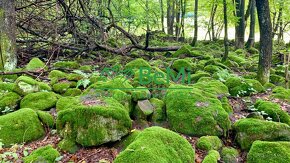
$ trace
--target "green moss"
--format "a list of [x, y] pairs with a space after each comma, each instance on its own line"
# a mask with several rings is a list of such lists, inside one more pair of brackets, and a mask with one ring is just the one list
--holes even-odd
[[15, 88], [14, 86], [14, 91], [21, 95], [28, 95], [26, 94], [42, 91], [51, 91], [51, 88], [45, 83], [39, 82], [29, 77], [25, 76], [19, 76], [21, 77], [17, 78]]
[[259, 54], [259, 50], [253, 47], [252, 47], [248, 49], [247, 48], [248, 53], [253, 54]]
[[290, 139], [290, 128], [287, 124], [276, 122], [266, 121], [258, 119], [248, 118], [244, 119], [242, 119], [238, 121], [234, 124], [234, 128], [236, 132], [236, 141], [238, 142], [242, 149], [249, 150], [253, 142], [257, 140], [272, 141], [289, 141]]
[[130, 144], [136, 140], [136, 137], [142, 132], [139, 130], [132, 130], [128, 136], [124, 137], [118, 145], [119, 149], [120, 147], [122, 151], [126, 149]]
[[50, 113], [43, 111], [39, 111], [39, 110], [35, 112], [38, 114], [38, 117], [43, 124], [51, 128], [55, 127], [54, 126], [54, 120], [53, 116], [49, 114]]
[[34, 110], [48, 110], [55, 106], [57, 101], [57, 99], [56, 95], [52, 92], [38, 92], [34, 93], [31, 93], [27, 95], [21, 100], [20, 104], [20, 108], [30, 108]]
[[233, 113], [233, 109], [229, 102], [228, 98], [225, 96], [223, 96], [220, 100], [224, 109], [227, 113]]
[[183, 46], [171, 55], [173, 56], [171, 57], [180, 57], [181, 55], [184, 56], [190, 56], [191, 55], [192, 47], [189, 45], [185, 45]]
[[92, 68], [93, 70], [92, 66], [88, 65], [83, 65], [85, 66], [82, 66], [78, 69], [86, 72], [92, 72]]
[[80, 106], [81, 105], [81, 101], [79, 97], [78, 96], [76, 97], [63, 97], [58, 100], [56, 104], [56, 110], [57, 112], [62, 110], [69, 109], [70, 109], [76, 106]]
[[208, 77], [212, 76], [208, 73], [203, 71], [198, 71], [194, 74], [192, 74], [190, 75], [191, 81], [191, 82], [195, 83], [202, 77]]
[[43, 69], [47, 69], [47, 67], [44, 62], [43, 62], [38, 58], [32, 58], [28, 64], [26, 65], [25, 69], [31, 71], [33, 71]]
[[54, 66], [56, 68], [63, 68], [74, 69], [78, 69], [80, 66], [77, 62], [73, 61], [61, 61], [54, 63], [53, 67]]
[[218, 66], [212, 65], [208, 65], [204, 67], [204, 71], [208, 72], [212, 74], [213, 74], [222, 70], [223, 69]]
[[184, 69], [186, 71], [193, 71], [194, 68], [193, 63], [192, 64], [189, 60], [185, 59], [179, 59], [177, 60], [176, 60], [173, 62], [172, 67], [174, 70], [181, 71], [179, 70]]
[[132, 94], [132, 99], [135, 101], [143, 100], [148, 99], [150, 99], [151, 94], [149, 90], [145, 87], [138, 87], [132, 91], [131, 96]]
[[230, 94], [234, 96], [248, 96], [254, 93], [260, 92], [264, 92], [265, 90], [265, 89], [259, 81], [252, 79], [245, 79], [238, 77], [230, 77], [232, 78], [228, 78], [225, 83], [226, 85], [229, 89]]
[[267, 83], [263, 85], [266, 90], [270, 89], [272, 90], [277, 86], [271, 83], [267, 82]]
[[35, 150], [28, 156], [23, 158], [24, 162], [24, 163], [41, 162], [54, 163], [56, 158], [60, 156], [60, 153], [50, 145], [46, 145], [48, 146], [41, 147]]
[[1, 112], [5, 110], [6, 109], [10, 109], [8, 110], [12, 111], [17, 108], [18, 105], [21, 99], [21, 97], [17, 94], [13, 92], [0, 92], [0, 115], [3, 113]]
[[220, 155], [218, 151], [214, 150], [210, 150], [202, 162], [203, 163], [218, 163], [218, 160], [220, 160]]
[[239, 66], [243, 66], [244, 63], [246, 63], [246, 59], [244, 59], [244, 58], [239, 56], [235, 53], [230, 53], [228, 57], [230, 60], [236, 62]]
[[289, 102], [290, 102], [290, 89], [286, 89], [280, 86], [276, 87], [274, 90], [273, 88], [273, 92], [272, 97], [285, 100]]
[[74, 82], [64, 81], [66, 82], [61, 82], [57, 83], [52, 86], [54, 92], [60, 93], [61, 94], [65, 93], [68, 89], [73, 87], [77, 84]]
[[65, 96], [78, 96], [82, 94], [82, 91], [80, 89], [76, 88], [68, 88], [64, 94], [62, 95]]
[[[132, 99], [131, 95], [128, 94], [120, 90], [112, 90], [107, 93], [111, 94], [111, 98], [112, 97], [124, 106], [126, 106], [124, 107], [128, 110], [129, 114], [133, 109]], [[105, 96], [108, 97], [110, 96]]]
[[197, 148], [208, 151], [213, 150], [218, 150], [223, 146], [222, 141], [218, 138], [220, 137], [214, 136], [203, 136], [199, 138], [196, 145]]
[[255, 105], [255, 106], [259, 111], [263, 111], [269, 115], [272, 119], [273, 121], [285, 123], [289, 125], [290, 125], [290, 117], [287, 112], [284, 112], [281, 108], [279, 104], [274, 103], [266, 101], [260, 100], [258, 100]]
[[136, 59], [130, 62], [125, 65], [125, 69], [129, 70], [130, 69], [140, 69], [142, 67], [147, 67], [151, 68], [150, 64], [148, 62], [141, 58], [137, 58], [139, 59]]
[[166, 120], [166, 116], [165, 103], [163, 101], [156, 98], [151, 98], [150, 101], [154, 108], [154, 111], [152, 116], [152, 120], [154, 123], [158, 123]]
[[[173, 85], [169, 88], [176, 88], [172, 90], [167, 90], [166, 99], [166, 110], [168, 121], [172, 130], [186, 134], [197, 136], [211, 135], [216, 136], [225, 134], [230, 127], [230, 123], [228, 114], [222, 107], [221, 102], [217, 99], [215, 95], [209, 93], [196, 88], [182, 86], [180, 85]], [[183, 88], [181, 89], [175, 89], [177, 88]]]
[[78, 150], [79, 149], [76, 143], [75, 142], [75, 141], [67, 139], [65, 139], [61, 140], [58, 144], [58, 146], [62, 151], [72, 153], [76, 153]]
[[282, 85], [282, 84], [285, 80], [285, 78], [281, 76], [273, 74], [271, 74], [270, 77], [270, 82], [276, 85]]
[[0, 137], [1, 141], [4, 145], [5, 146], [9, 146], [12, 144], [27, 142], [38, 139], [45, 135], [45, 132], [43, 128], [36, 112], [30, 109], [20, 109], [20, 110], [10, 113], [6, 115], [0, 116], [0, 122], [1, 126], [0, 131]]
[[271, 163], [285, 163], [290, 162], [290, 142], [273, 142], [259, 141], [255, 141], [253, 144], [251, 149], [247, 156], [247, 162], [250, 163], [262, 163], [266, 162]]
[[261, 92], [265, 92], [265, 88], [263, 86], [259, 81], [252, 79], [245, 79], [245, 82], [249, 84], [255, 91], [261, 93]]
[[193, 87], [207, 92], [213, 94], [217, 96], [226, 95], [230, 94], [229, 93], [227, 86], [222, 83], [222, 82], [215, 80], [210, 80], [212, 81], [203, 82], [199, 82], [195, 84], [193, 84]]
[[62, 137], [65, 139], [74, 140], [75, 142], [84, 146], [94, 146], [102, 144], [109, 142], [119, 141], [121, 137], [126, 135], [130, 129], [132, 124], [128, 111], [118, 102], [112, 98], [97, 98], [93, 99], [89, 97], [86, 99], [81, 99], [82, 105], [76, 105], [71, 108], [63, 110], [58, 112], [57, 123], [57, 129]]
[[237, 161], [238, 155], [239, 157], [239, 152], [235, 149], [231, 147], [224, 147], [221, 152], [221, 157], [223, 162], [224, 161], [226, 163], [236, 163]]
[[12, 92], [15, 86], [15, 83], [1, 82], [0, 83], [0, 92], [3, 92], [7, 91]]
[[114, 161], [114, 163], [136, 163], [134, 162], [143, 163], [164, 163], [173, 161], [177, 163], [181, 163], [185, 162], [189, 163], [193, 163], [195, 159], [195, 154], [194, 150], [188, 142], [188, 141], [176, 133], [166, 129], [159, 127], [150, 127], [141, 132], [129, 146], [125, 150], [120, 153]]
[[[53, 70], [49, 73], [48, 78], [52, 80], [52, 79], [56, 79], [58, 82], [59, 79], [63, 79], [67, 78], [68, 74], [65, 73], [61, 71], [57, 70]], [[54, 84], [53, 82], [52, 84]]]
[[196, 82], [200, 83], [203, 82], [207, 82], [212, 80], [216, 80], [210, 77], [202, 77]]

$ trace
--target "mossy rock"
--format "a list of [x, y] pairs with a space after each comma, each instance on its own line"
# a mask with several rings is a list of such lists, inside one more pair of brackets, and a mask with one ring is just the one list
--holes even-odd
[[63, 97], [58, 100], [56, 104], [56, 110], [57, 112], [63, 110], [69, 109], [77, 106], [81, 106], [81, 101], [79, 96], [75, 96], [77, 97]]
[[165, 104], [162, 100], [155, 98], [151, 98], [150, 101], [154, 108], [154, 110], [151, 120], [152, 118], [152, 122], [157, 123], [159, 123], [166, 120], [166, 115]]
[[21, 99], [21, 98], [17, 93], [11, 92], [6, 92], [8, 91], [2, 92], [0, 90], [0, 116], [3, 112], [3, 111], [8, 109], [9, 112], [14, 111], [17, 107]]
[[218, 163], [218, 160], [220, 160], [220, 155], [218, 151], [214, 150], [210, 150], [206, 156], [205, 157], [203, 161], [201, 162], [204, 163]]
[[53, 67], [58, 68], [74, 69], [78, 69], [80, 66], [77, 62], [73, 61], [60, 61], [55, 63], [54, 62]]
[[208, 151], [213, 150], [218, 150], [223, 146], [222, 141], [218, 138], [220, 137], [214, 136], [203, 136], [199, 138], [196, 145], [197, 148]]
[[243, 66], [243, 64], [247, 62], [245, 58], [241, 57], [235, 53], [230, 53], [228, 57], [230, 60], [236, 62], [239, 66]]
[[4, 82], [0, 82], [0, 92], [4, 92], [9, 91], [7, 92], [12, 92], [15, 86], [15, 83]]
[[131, 131], [129, 135], [123, 138], [117, 146], [118, 146], [118, 149], [119, 147], [122, 151], [126, 149], [131, 143], [135, 141], [137, 137], [142, 131], [138, 130], [135, 130], [135, 129]]
[[222, 147], [221, 155], [222, 161], [226, 163], [236, 163], [238, 160], [237, 159], [239, 155], [239, 153], [235, 148], [229, 147], [224, 147], [223, 149]]
[[167, 90], [165, 104], [166, 102], [166, 110], [168, 121], [172, 130], [186, 134], [196, 136], [203, 136], [208, 135], [219, 136], [223, 135], [227, 132], [230, 127], [230, 122], [228, 114], [223, 108], [221, 102], [217, 99], [215, 95], [196, 88], [183, 86], [179, 85], [173, 85], [169, 87], [174, 89]]
[[48, 84], [41, 82], [39, 82], [29, 77], [25, 76], [19, 76], [21, 77], [17, 78], [16, 83], [15, 81], [16, 84], [13, 90], [19, 94], [22, 95], [28, 95], [26, 94], [42, 91], [51, 91], [51, 89]]
[[290, 89], [286, 89], [280, 86], [276, 87], [274, 90], [273, 88], [273, 92], [272, 97], [288, 101], [289, 103], [290, 101]]
[[246, 118], [238, 121], [234, 124], [234, 129], [236, 132], [236, 140], [239, 144], [242, 148], [240, 149], [249, 150], [253, 142], [257, 140], [270, 141], [290, 141], [290, 128], [287, 124], [276, 122], [262, 120], [258, 119], [250, 118]]
[[252, 47], [248, 49], [247, 48], [247, 52], [251, 54], [259, 54], [259, 50], [253, 47]]
[[141, 58], [137, 58], [139, 59], [136, 59], [130, 62], [125, 65], [125, 69], [129, 70], [138, 69], [143, 68], [141, 67], [146, 67], [151, 68], [150, 64], [148, 62]]
[[128, 134], [132, 124], [129, 114], [125, 107], [113, 98], [99, 98], [82, 100], [82, 104], [73, 106], [72, 107], [58, 112], [57, 122], [56, 123], [57, 129], [61, 137], [65, 139], [72, 140], [81, 145], [86, 147], [100, 145], [105, 143], [112, 142], [119, 140], [124, 136]]
[[266, 90], [272, 90], [277, 86], [275, 84], [268, 82], [263, 85]]
[[82, 66], [78, 69], [83, 71], [86, 72], [92, 72], [93, 67], [89, 65], [86, 65]]
[[282, 85], [285, 80], [285, 78], [281, 76], [273, 74], [271, 74], [270, 77], [270, 82], [276, 85]]
[[258, 93], [266, 91], [265, 90], [265, 89], [259, 81], [252, 79], [245, 79], [238, 77], [231, 77], [226, 80], [225, 84], [228, 88], [231, 95], [236, 96], [248, 96], [254, 93]]
[[177, 59], [179, 60], [175, 60], [172, 65], [172, 68], [177, 71], [181, 71], [179, 70], [184, 69], [185, 71], [189, 71], [190, 72], [194, 70], [193, 62], [192, 64], [189, 60], [185, 59]]
[[28, 64], [26, 65], [25, 69], [31, 71], [41, 70], [42, 69], [47, 70], [47, 67], [43, 61], [42, 61], [38, 58], [32, 58]]
[[212, 74], [213, 74], [222, 70], [222, 68], [218, 66], [214, 65], [208, 65], [204, 67], [204, 71], [208, 72]]
[[166, 129], [159, 127], [151, 127], [142, 131], [135, 139], [125, 150], [120, 153], [114, 161], [114, 163], [136, 163], [134, 162], [143, 163], [157, 163], [176, 162], [180, 162], [194, 163], [195, 159], [195, 152], [191, 145], [188, 142], [188, 141], [176, 133]]
[[44, 162], [49, 163], [54, 163], [57, 157], [58, 158], [60, 155], [60, 153], [50, 145], [46, 145], [48, 146], [41, 147], [33, 151], [30, 155], [23, 158], [24, 163]]
[[63, 95], [64, 96], [72, 96], [72, 97], [81, 95], [82, 93], [82, 91], [80, 89], [76, 88], [68, 88]]
[[62, 81], [64, 82], [59, 82], [53, 85], [52, 87], [54, 92], [58, 93], [63, 94], [70, 88], [76, 87], [76, 83], [75, 82], [67, 81]]
[[54, 120], [53, 116], [48, 112], [37, 110], [39, 111], [36, 111], [37, 114], [39, 118], [42, 123], [43, 124], [51, 128], [53, 128], [55, 123]]
[[233, 113], [233, 109], [229, 102], [228, 98], [225, 96], [223, 96], [220, 100], [225, 111], [230, 114], [231, 113]]
[[148, 118], [149, 117], [153, 114], [154, 110], [154, 106], [151, 104], [149, 100], [141, 100], [137, 102], [137, 104], [132, 113], [133, 118], [139, 121], [143, 121], [142, 120], [146, 121]]
[[203, 82], [199, 82], [195, 84], [191, 85], [195, 88], [198, 88], [199, 89], [215, 95], [217, 96], [228, 95], [229, 93], [227, 86], [222, 83], [222, 82], [215, 80], [210, 80], [212, 81]]
[[[58, 81], [60, 79], [66, 79], [68, 75], [68, 74], [59, 70], [53, 70], [49, 73], [48, 78], [52, 80], [55, 79]], [[51, 83], [54, 84], [56, 83]]]
[[43, 128], [36, 112], [31, 109], [20, 109], [20, 110], [10, 113], [6, 115], [0, 116], [0, 122], [1, 126], [0, 131], [0, 137], [1, 141], [4, 145], [6, 147], [10, 146], [12, 144], [22, 144], [20, 143], [36, 140], [44, 136], [45, 134], [44, 128]]
[[194, 74], [192, 74], [190, 75], [191, 81], [192, 83], [196, 83], [201, 77], [208, 77], [212, 76], [208, 73], [203, 71], [198, 71]]
[[51, 92], [38, 92], [34, 93], [31, 93], [27, 95], [21, 100], [20, 104], [20, 108], [30, 108], [34, 110], [48, 110], [55, 106], [57, 101], [57, 97], [55, 93]]
[[252, 146], [247, 156], [247, 162], [250, 163], [266, 163], [264, 162], [271, 163], [286, 163], [290, 162], [290, 142], [275, 142], [259, 141], [255, 141]]
[[64, 139], [62, 140], [58, 143], [58, 149], [59, 147], [62, 151], [66, 152], [73, 153], [77, 152], [79, 148], [75, 141], [74, 140]]
[[137, 88], [133, 90], [131, 94], [133, 101], [138, 102], [136, 101], [150, 99], [151, 94], [149, 90], [145, 87], [137, 87]]
[[176, 58], [182, 56], [190, 56], [192, 52], [191, 53], [192, 49], [192, 46], [190, 45], [185, 45], [183, 46], [171, 55], [173, 56], [171, 57], [175, 57]]

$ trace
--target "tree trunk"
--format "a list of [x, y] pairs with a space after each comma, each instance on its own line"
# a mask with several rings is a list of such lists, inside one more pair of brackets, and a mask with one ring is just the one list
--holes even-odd
[[16, 34], [15, 11], [14, 0], [1, 0], [0, 3], [0, 70], [5, 70], [9, 71], [13, 70], [16, 66], [17, 65], [16, 50]]
[[174, 19], [174, 5], [173, 0], [167, 0], [167, 32], [169, 35], [173, 35], [173, 31]]
[[270, 15], [269, 2], [268, 0], [257, 0], [256, 3], [257, 10], [259, 22], [260, 34], [260, 49], [259, 61], [257, 79], [263, 84], [269, 82], [270, 71], [271, 65], [272, 52], [273, 44], [271, 32], [272, 32], [272, 28]]
[[163, 0], [160, 0], [160, 4], [161, 14], [161, 22], [162, 28], [162, 32], [165, 32], [164, 23], [164, 13]]
[[236, 0], [236, 12], [237, 12], [236, 14], [239, 19], [238, 24], [236, 27], [236, 37], [235, 42], [236, 44], [236, 48], [244, 48], [244, 43], [245, 27], [245, 16], [244, 12], [245, 8], [245, 0]]
[[180, 11], [181, 7], [181, 3], [180, 0], [177, 0], [176, 3], [176, 20], [175, 29], [175, 33], [177, 41], [178, 41], [178, 37], [180, 36], [180, 23], [181, 19], [180, 21], [181, 11], [180, 13], [181, 9]]
[[185, 19], [186, 8], [187, 0], [181, 0], [182, 8], [182, 12], [181, 16], [182, 14], [181, 23], [181, 37], [185, 37], [185, 30], [184, 29], [185, 23], [184, 19]]
[[195, 0], [194, 16], [194, 37], [192, 41], [191, 46], [195, 46], [196, 42], [197, 42], [198, 34], [198, 0]]
[[224, 16], [224, 28], [225, 26], [224, 33], [224, 43], [225, 51], [224, 55], [222, 59], [222, 61], [226, 61], [228, 57], [229, 50], [228, 37], [228, 25], [227, 10], [227, 1], [225, 0], [223, 0]]
[[215, 33], [215, 23], [214, 22], [217, 9], [218, 6], [216, 1], [215, 0], [212, 10], [212, 15], [210, 21], [211, 19], [211, 26], [212, 36], [212, 40], [215, 41], [217, 40]]
[[279, 28], [279, 26], [282, 21], [283, 6], [283, 5], [282, 1], [279, 6], [279, 10], [277, 20], [274, 24], [273, 22], [273, 29], [274, 27], [273, 32], [273, 37], [274, 39], [275, 35], [277, 35], [277, 32]]
[[250, 48], [254, 46], [255, 40], [255, 32], [256, 16], [256, 4], [255, 0], [251, 0], [250, 17], [250, 30], [249, 37], [246, 43], [246, 48]]

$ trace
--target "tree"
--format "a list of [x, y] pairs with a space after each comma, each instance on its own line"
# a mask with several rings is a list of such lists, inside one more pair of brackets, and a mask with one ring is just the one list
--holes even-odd
[[245, 11], [244, 13], [245, 7], [245, 0], [236, 0], [236, 15], [239, 19], [238, 23], [236, 27], [236, 40], [235, 38], [236, 44], [236, 48], [244, 48], [244, 43], [245, 27]]
[[260, 35], [260, 47], [259, 51], [260, 51], [259, 59], [258, 72], [257, 77], [259, 81], [263, 84], [264, 84], [269, 81], [272, 53], [273, 44], [272, 37], [272, 28], [270, 15], [269, 2], [268, 0], [257, 0], [256, 3], [257, 10], [259, 23]]
[[17, 62], [16, 55], [16, 35], [15, 31], [16, 31], [15, 15], [14, 0], [1, 0], [0, 3], [0, 70], [13, 70], [16, 66]]
[[195, 45], [197, 41], [197, 39], [198, 35], [197, 37], [198, 33], [198, 0], [195, 0], [194, 16], [194, 37], [192, 41], [191, 46], [195, 46]]
[[250, 0], [250, 6], [251, 4], [250, 9], [250, 30], [249, 37], [247, 41], [245, 46], [247, 47], [245, 48], [250, 48], [254, 45], [255, 41], [255, 32], [256, 16], [256, 3], [255, 1], [257, 0]]
[[222, 59], [223, 61], [227, 61], [226, 60], [228, 57], [229, 50], [228, 37], [228, 25], [227, 10], [227, 1], [225, 0], [223, 0], [224, 17], [224, 24], [225, 28], [224, 33], [225, 37], [224, 35], [224, 43], [225, 51], [224, 55]]

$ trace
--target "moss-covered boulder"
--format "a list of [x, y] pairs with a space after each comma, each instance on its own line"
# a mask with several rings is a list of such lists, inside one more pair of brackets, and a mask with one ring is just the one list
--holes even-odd
[[121, 149], [121, 151], [125, 150], [132, 142], [134, 142], [137, 137], [142, 131], [138, 130], [135, 130], [135, 129], [131, 131], [129, 135], [128, 135], [121, 140], [120, 143], [118, 143], [117, 147]]
[[188, 60], [189, 59], [177, 59], [179, 60], [175, 60], [172, 65], [172, 68], [177, 71], [179, 71], [183, 69], [186, 71], [193, 71], [194, 69], [193, 63]]
[[131, 94], [133, 100], [136, 102], [139, 100], [143, 100], [150, 99], [151, 94], [149, 90], [145, 87], [138, 87], [134, 89]]
[[58, 158], [60, 155], [60, 153], [50, 145], [46, 145], [48, 146], [41, 147], [35, 150], [28, 156], [23, 158], [24, 163], [28, 163], [41, 162], [50, 163], [54, 163], [57, 157]]
[[55, 123], [53, 116], [48, 112], [37, 110], [36, 112], [38, 116], [38, 117], [42, 123], [44, 125], [49, 126], [47, 127], [53, 128]]
[[233, 109], [229, 102], [228, 98], [225, 96], [224, 96], [220, 98], [220, 100], [225, 111], [230, 114], [231, 113], [233, 113]]
[[166, 116], [165, 103], [161, 100], [156, 98], [152, 98], [151, 97], [150, 102], [153, 106], [154, 107], [154, 111], [151, 120], [152, 118], [152, 122], [157, 123], [159, 123], [166, 120]]
[[41, 82], [39, 82], [29, 77], [25, 76], [20, 76], [15, 82], [16, 84], [14, 88], [14, 91], [21, 95], [28, 95], [26, 94], [42, 91], [51, 91], [51, 89], [48, 85], [48, 84]]
[[0, 80], [0, 92], [6, 92], [7, 91], [12, 92], [15, 86], [15, 83], [5, 82], [1, 82]]
[[167, 90], [166, 99], [165, 101], [166, 105], [166, 110], [168, 121], [172, 130], [186, 134], [197, 136], [201, 136], [210, 135], [217, 136], [222, 135], [226, 133], [230, 127], [230, 123], [228, 114], [223, 108], [221, 102], [217, 99], [215, 95], [209, 93], [196, 88], [183, 86], [179, 85], [173, 85], [169, 88], [175, 88]]
[[266, 163], [264, 162], [273, 163], [286, 163], [290, 162], [290, 142], [275, 142], [259, 141], [255, 141], [252, 146], [247, 156], [247, 162], [250, 163]]
[[11, 92], [6, 92], [8, 91], [2, 92], [0, 90], [0, 115], [5, 112], [7, 111], [8, 112], [14, 111], [17, 107], [21, 99], [21, 98], [17, 93]]
[[265, 90], [265, 89], [259, 81], [252, 79], [245, 79], [238, 77], [231, 77], [226, 80], [225, 84], [228, 88], [231, 95], [236, 96], [248, 96], [254, 93], [258, 93], [266, 91]]
[[45, 135], [45, 132], [36, 112], [31, 109], [20, 109], [20, 110], [10, 113], [6, 115], [0, 116], [0, 137], [1, 141], [4, 145], [5, 146], [9, 146], [12, 144], [27, 142], [38, 139]]
[[192, 74], [190, 75], [191, 81], [192, 83], [196, 83], [201, 77], [208, 77], [212, 76], [208, 73], [203, 71], [198, 71], [194, 74]]
[[75, 82], [67, 81], [63, 81], [61, 82], [55, 83], [52, 87], [54, 92], [61, 94], [63, 94], [70, 88], [76, 87], [77, 83]]
[[215, 65], [208, 65], [204, 67], [204, 71], [205, 71], [209, 73], [214, 74], [215, 73], [223, 70], [224, 69], [220, 67]]
[[222, 82], [215, 80], [210, 80], [212, 81], [207, 81], [199, 82], [195, 84], [193, 84], [193, 88], [194, 87], [207, 92], [215, 95], [219, 97], [220, 96], [229, 95], [229, 92], [227, 86], [222, 83]]
[[47, 67], [43, 61], [42, 61], [38, 58], [32, 58], [28, 64], [26, 65], [25, 69], [30, 71], [34, 71], [43, 69], [47, 69]]
[[202, 162], [203, 163], [218, 163], [218, 160], [220, 160], [220, 155], [218, 151], [214, 150], [210, 150]]
[[183, 46], [171, 55], [174, 57], [189, 56], [190, 56], [192, 50], [192, 46], [190, 45], [185, 45]]
[[274, 90], [273, 88], [273, 92], [272, 97], [285, 100], [289, 102], [290, 102], [290, 89], [286, 89], [280, 86], [276, 87]]
[[130, 62], [125, 65], [125, 69], [129, 70], [138, 69], [143, 68], [141, 67], [145, 68], [143, 67], [151, 68], [150, 64], [148, 62], [141, 58], [137, 58], [139, 59], [136, 59]]
[[94, 146], [102, 144], [109, 142], [113, 142], [119, 140], [124, 136], [128, 134], [132, 124], [129, 114], [125, 107], [113, 98], [99, 97], [101, 98], [87, 99], [82, 99], [81, 104], [75, 105], [58, 112], [57, 122], [56, 123], [57, 129], [61, 137], [65, 139], [73, 141], [83, 146]]
[[64, 139], [62, 140], [58, 143], [58, 148], [65, 152], [74, 153], [80, 148], [78, 146], [74, 140], [66, 139]]
[[38, 92], [34, 93], [31, 93], [27, 95], [21, 100], [20, 104], [20, 108], [30, 108], [34, 110], [48, 110], [55, 106], [57, 101], [57, 97], [55, 93], [51, 92]]
[[149, 163], [181, 162], [194, 163], [195, 159], [195, 154], [194, 150], [188, 142], [188, 141], [176, 133], [166, 129], [159, 127], [150, 127], [141, 132], [129, 146], [125, 150], [120, 153], [114, 161], [114, 163], [136, 163], [134, 162], [142, 163], [146, 163], [151, 162]]
[[62, 68], [73, 69], [77, 69], [81, 66], [75, 61], [60, 61], [53, 64], [55, 65], [52, 65], [56, 68]]
[[203, 136], [199, 138], [196, 145], [197, 148], [208, 151], [211, 150], [218, 150], [223, 146], [222, 141], [218, 138], [220, 137], [214, 136]]
[[260, 111], [264, 111], [266, 113], [271, 117], [273, 121], [285, 123], [289, 125], [290, 125], [290, 118], [289, 114], [281, 109], [280, 105], [275, 103], [261, 100], [258, 100], [255, 104], [255, 108], [256, 108]]
[[258, 119], [250, 118], [246, 118], [238, 121], [234, 124], [234, 129], [236, 133], [236, 141], [238, 142], [242, 149], [249, 150], [253, 142], [257, 140], [272, 141], [290, 141], [290, 128], [287, 124], [276, 122], [262, 120]]
[[68, 88], [63, 95], [64, 96], [78, 96], [82, 94], [82, 91], [80, 89], [76, 88]]
[[239, 155], [239, 153], [235, 148], [229, 147], [226, 147], [222, 148], [221, 154], [221, 158], [223, 162], [228, 163], [235, 163], [239, 161], [237, 160]]

